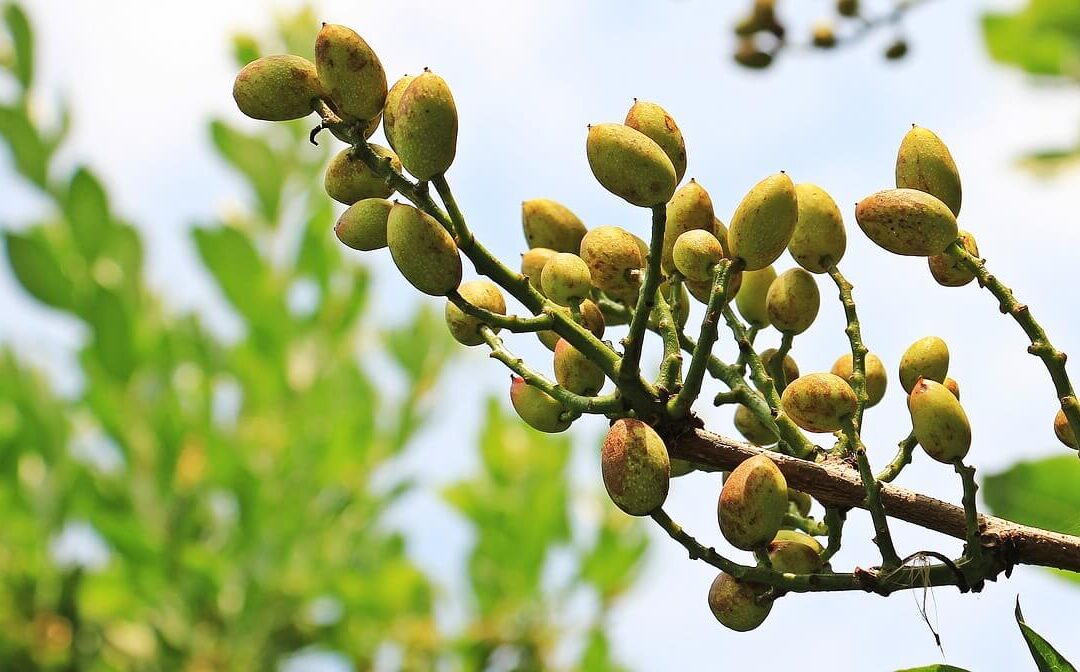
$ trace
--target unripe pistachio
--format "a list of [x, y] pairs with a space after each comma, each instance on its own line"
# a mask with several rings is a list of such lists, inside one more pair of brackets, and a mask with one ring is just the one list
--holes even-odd
[[411, 81], [402, 94], [394, 113], [393, 136], [404, 168], [420, 180], [428, 180], [444, 173], [450, 166], [455, 158], [458, 129], [458, 115], [451, 91], [443, 78], [426, 70]]
[[724, 256], [727, 258], [733, 258], [733, 257], [728, 246], [728, 229], [724, 223], [718, 218], [714, 217], [712, 232], [720, 243], [724, 251]]
[[393, 202], [382, 198], [369, 198], [358, 201], [345, 210], [339, 218], [334, 228], [335, 234], [342, 243], [353, 249], [364, 251], [370, 251], [387, 247], [387, 221]]
[[947, 205], [954, 215], [958, 216], [961, 208], [962, 194], [961, 183], [957, 167], [949, 150], [943, 141], [929, 129], [913, 126], [902, 140], [896, 160], [895, 175], [897, 187], [914, 189], [931, 194]]
[[908, 404], [915, 436], [919, 443], [930, 457], [941, 462], [948, 463], [964, 457], [970, 448], [971, 438], [970, 423], [960, 403], [954, 395], [940, 383], [926, 379], [919, 379], [910, 393]]
[[744, 260], [746, 270], [758, 270], [771, 264], [780, 256], [788, 244], [798, 219], [797, 193], [791, 180], [785, 173], [778, 173], [759, 182], [743, 197], [728, 225], [728, 243], [731, 254]]
[[823, 49], [829, 49], [835, 47], [837, 43], [837, 38], [832, 26], [827, 23], [820, 23], [814, 26], [812, 33], [812, 43], [815, 47]]
[[1063, 410], [1059, 408], [1055, 416], [1053, 426], [1056, 437], [1065, 445], [1073, 449], [1078, 449], [1078, 444], [1074, 434], [1069, 425], [1068, 419]]
[[778, 438], [772, 429], [771, 429], [756, 416], [751, 409], [744, 405], [740, 404], [735, 409], [733, 420], [734, 426], [747, 441], [759, 446], [767, 446], [777, 443]]
[[802, 516], [809, 515], [812, 505], [812, 498], [805, 492], [788, 487], [788, 497], [789, 501], [794, 507], [797, 513]]
[[[700, 302], [707, 305], [711, 294], [713, 283], [711, 280], [703, 282], [693, 281], [695, 280], [684, 279], [683, 285], [686, 287], [691, 296]], [[729, 301], [733, 300], [737, 295], [741, 287], [743, 271], [728, 272], [727, 287], [726, 295]]]
[[816, 553], [820, 554], [825, 550], [818, 540], [802, 532], [795, 530], [782, 529], [778, 531], [773, 542], [792, 542], [804, 544], [815, 551]]
[[949, 361], [949, 352], [947, 344], [940, 338], [935, 336], [929, 336], [918, 340], [909, 346], [902, 356], [900, 362], [899, 373], [901, 384], [906, 393], [910, 393], [914, 387], [917, 380], [923, 378], [941, 383], [945, 380], [948, 371]]
[[[864, 365], [865, 381], [868, 398], [866, 408], [872, 407], [879, 403], [884, 396], [887, 386], [888, 375], [880, 358], [876, 354], [868, 353], [865, 358]], [[850, 384], [853, 370], [853, 358], [851, 354], [847, 353], [838, 358], [831, 369], [831, 373], [840, 377]]]
[[659, 104], [636, 100], [628, 112], [624, 121], [625, 125], [639, 131], [657, 143], [668, 157], [673, 165], [676, 175], [676, 183], [681, 182], [685, 173], [687, 161], [686, 148], [683, 136], [674, 119]]
[[[359, 156], [355, 155], [352, 149], [348, 148], [335, 155], [328, 164], [324, 178], [324, 187], [327, 194], [336, 201], [350, 205], [367, 198], [388, 198], [394, 191], [385, 180], [372, 171]], [[393, 167], [400, 169], [401, 163], [393, 151], [378, 145], [370, 144], [372, 151], [381, 158], [390, 157]]]
[[345, 26], [333, 24], [324, 24], [315, 39], [315, 62], [320, 82], [332, 100], [335, 108], [343, 117], [369, 121], [376, 118], [382, 111], [387, 97], [387, 81], [384, 69], [379, 59], [371, 48], [356, 32]]
[[251, 118], [270, 121], [282, 121], [303, 118], [312, 112], [318, 99], [325, 94], [320, 84], [314, 64], [302, 57], [290, 55], [273, 55], [256, 59], [240, 70], [235, 79], [233, 89], [233, 97], [241, 112]]
[[[605, 331], [605, 320], [599, 308], [591, 299], [587, 299], [580, 304], [581, 319], [580, 323], [596, 337], [601, 338]], [[553, 329], [537, 332], [538, 339], [550, 350], [554, 351], [560, 337]], [[568, 315], [572, 312], [568, 307], [559, 307], [558, 310]]]
[[672, 162], [657, 143], [641, 132], [623, 124], [606, 123], [589, 126], [586, 147], [588, 162], [595, 177], [606, 189], [634, 205], [645, 207], [658, 206], [668, 201], [674, 192], [677, 183], [675, 170]]
[[409, 84], [415, 79], [415, 76], [408, 75], [404, 75], [395, 82], [388, 92], [386, 97], [383, 118], [383, 124], [384, 134], [390, 146], [396, 149], [396, 139], [394, 133], [394, 126], [396, 121], [398, 108], [401, 98]]
[[704, 230], [691, 230], [681, 234], [675, 242], [673, 249], [673, 260], [675, 268], [685, 277], [694, 281], [708, 281], [713, 279], [716, 264], [724, 257], [723, 247], [711, 232]]
[[761, 625], [770, 613], [774, 601], [759, 599], [767, 587], [763, 585], [741, 581], [725, 573], [720, 573], [711, 584], [708, 596], [709, 607], [716, 619], [727, 628], [739, 632], [751, 631]]
[[545, 295], [557, 304], [564, 306], [577, 306], [587, 297], [592, 287], [589, 267], [582, 259], [575, 254], [567, 253], [558, 253], [548, 260], [541, 273], [541, 284]]
[[405, 278], [419, 291], [434, 296], [446, 295], [460, 284], [462, 273], [462, 265], [455, 241], [438, 221], [425, 213], [411, 206], [395, 203], [389, 214], [387, 228], [387, 238], [393, 261]]
[[581, 220], [567, 207], [553, 200], [538, 198], [522, 202], [522, 225], [526, 241], [530, 248], [545, 247], [560, 252], [578, 254], [581, 242], [587, 231]]
[[604, 385], [605, 377], [603, 371], [583, 354], [572, 346], [564, 339], [559, 338], [554, 351], [554, 372], [556, 380], [563, 388], [578, 395], [589, 396], [595, 396]]
[[954, 379], [950, 377], [946, 377], [944, 384], [947, 389], [960, 401], [960, 388], [958, 382]]
[[770, 66], [773, 59], [772, 54], [759, 48], [755, 40], [751, 37], [745, 37], [739, 40], [737, 49], [734, 55], [734, 59], [738, 64], [750, 69], [764, 69]]
[[[947, 254], [928, 256], [928, 264], [933, 277], [938, 284], [948, 287], [956, 287], [963, 286], [974, 280], [975, 276], [972, 272], [963, 267], [952, 257]], [[968, 253], [978, 258], [979, 254], [974, 236], [969, 232], [961, 230], [958, 234], [958, 241]]]
[[537, 247], [529, 250], [522, 255], [521, 270], [522, 274], [527, 277], [534, 288], [542, 292], [541, 275], [544, 266], [557, 252], [549, 248]]
[[773, 569], [782, 573], [803, 574], [811, 574], [819, 572], [823, 566], [821, 555], [808, 545], [797, 541], [783, 540], [774, 540], [768, 544], [767, 550]]
[[782, 395], [781, 401], [784, 412], [800, 427], [807, 431], [822, 433], [840, 430], [844, 418], [855, 413], [857, 402], [854, 392], [845, 380], [831, 373], [814, 373], [800, 377], [788, 384]]
[[941, 253], [959, 235], [955, 217], [946, 205], [932, 195], [913, 189], [895, 189], [878, 192], [863, 199], [856, 205], [856, 218], [860, 227], [871, 240], [882, 248], [899, 255], [912, 256], [929, 256]]
[[693, 179], [676, 191], [667, 205], [663, 248], [661, 261], [663, 270], [669, 273], [675, 270], [673, 251], [676, 240], [685, 232], [693, 230], [713, 231], [715, 218], [712, 201], [707, 191]]
[[744, 461], [732, 471], [724, 482], [718, 504], [718, 518], [721, 531], [726, 540], [738, 549], [751, 550], [764, 547], [776, 535], [788, 510], [787, 489], [786, 480], [774, 462], [765, 455], [757, 455]]
[[[783, 363], [783, 372], [785, 377], [785, 381], [776, 381], [783, 387], [800, 376], [800, 371], [796, 362], [790, 354], [785, 353]], [[760, 353], [759, 357], [767, 373], [772, 376], [772, 360], [778, 351], [776, 348], [768, 348]]]
[[614, 226], [603, 226], [590, 230], [580, 241], [580, 255], [588, 266], [593, 284], [601, 290], [618, 295], [629, 293], [636, 296], [640, 286], [640, 271], [645, 267], [645, 260], [641, 255], [640, 249], [634, 236], [622, 228]]
[[807, 183], [796, 184], [798, 204], [798, 220], [788, 244], [788, 249], [794, 259], [800, 266], [813, 273], [827, 273], [830, 264], [835, 265], [842, 259], [846, 249], [846, 234], [841, 213], [837, 205], [830, 195], [818, 186]]
[[675, 458], [670, 458], [670, 474], [671, 478], [674, 478], [686, 475], [696, 470], [696, 466], [691, 462], [686, 460]]
[[641, 516], [646, 515], [662, 506], [668, 493], [670, 474], [670, 463], [668, 453], [663, 441], [653, 428], [640, 420], [624, 418], [616, 421], [609, 430], [602, 447], [601, 456], [601, 467], [604, 484], [611, 499], [621, 510], [630, 515]]
[[779, 275], [771, 284], [766, 297], [766, 305], [771, 325], [783, 333], [798, 334], [807, 330], [816, 319], [820, 306], [820, 295], [816, 282], [811, 274], [801, 268], [792, 268]]
[[561, 403], [536, 387], [527, 384], [524, 379], [513, 375], [510, 394], [512, 404], [519, 416], [531, 427], [545, 433], [558, 433], [564, 431], [570, 426], [571, 422], [561, 418], [566, 410]]
[[741, 286], [735, 299], [737, 309], [744, 319], [751, 325], [759, 328], [766, 327], [770, 324], [766, 303], [768, 291], [770, 286], [777, 276], [775, 269], [771, 265], [758, 270], [744, 272]]
[[[465, 301], [474, 306], [502, 315], [506, 315], [506, 303], [500, 288], [488, 279], [477, 279], [462, 283], [458, 288], [458, 292]], [[452, 302], [448, 301], [445, 308], [444, 317], [451, 335], [460, 343], [467, 346], [476, 346], [485, 342], [480, 332], [482, 321], [468, 315]], [[494, 332], [500, 331], [496, 326]]]

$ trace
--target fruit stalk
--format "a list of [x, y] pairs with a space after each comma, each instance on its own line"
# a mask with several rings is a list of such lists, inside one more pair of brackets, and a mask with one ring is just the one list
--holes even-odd
[[918, 444], [913, 431], [909, 435], [898, 444], [898, 452], [892, 461], [876, 476], [877, 480], [886, 483], [892, 482], [906, 465], [911, 463], [914, 449]]
[[652, 208], [652, 228], [649, 253], [636, 308], [630, 323], [628, 335], [622, 340], [624, 353], [618, 368], [618, 377], [616, 381], [620, 386], [640, 378], [640, 362], [645, 332], [647, 328], [650, 314], [655, 304], [655, 297], [661, 281], [661, 264], [667, 211], [666, 203]]
[[780, 346], [770, 360], [768, 370], [770, 377], [772, 377], [778, 393], [782, 393], [787, 384], [791, 382], [787, 380], [784, 371], [784, 366], [785, 358], [788, 354], [793, 344], [794, 333], [785, 332], [782, 336]]
[[969, 558], [977, 564], [981, 564], [983, 560], [983, 551], [980, 536], [976, 495], [978, 487], [975, 481], [975, 468], [964, 464], [961, 460], [956, 460], [954, 466], [961, 479], [963, 486], [963, 493], [962, 502], [965, 513], [966, 535], [966, 544], [963, 557]]
[[1031, 341], [1028, 352], [1042, 359], [1051, 377], [1062, 409], [1075, 436], [1080, 436], [1080, 402], [1077, 398], [1065, 367], [1066, 355], [1052, 345], [1045, 331], [1032, 315], [1027, 305], [1018, 301], [1012, 291], [987, 269], [985, 261], [971, 254], [959, 242], [953, 242], [944, 251], [962, 266], [975, 275], [981, 287], [985, 288], [998, 300], [1000, 311], [1013, 317]]
[[718, 327], [721, 314], [728, 303], [727, 285], [731, 274], [738, 271], [737, 262], [724, 258], [716, 266], [712, 288], [704, 319], [701, 324], [699, 336], [687, 372], [684, 384], [674, 399], [668, 401], [668, 414], [674, 418], [681, 418], [689, 412], [691, 404], [699, 396], [706, 369], [707, 360], [718, 337]]
[[552, 328], [554, 324], [553, 314], [543, 311], [540, 315], [530, 316], [507, 316], [473, 305], [463, 298], [457, 290], [447, 295], [448, 299], [465, 313], [489, 326], [509, 331], [513, 333], [526, 333], [547, 330]]
[[845, 332], [849, 340], [852, 353], [852, 371], [849, 382], [856, 395], [857, 404], [853, 422], [856, 432], [860, 430], [862, 418], [868, 399], [865, 371], [865, 361], [868, 350], [862, 340], [860, 323], [857, 315], [856, 308], [852, 293], [853, 286], [842, 274], [836, 264], [830, 264], [827, 271], [839, 290], [839, 297], [844, 307], [846, 322]]
[[870, 466], [865, 447], [859, 435], [852, 416], [848, 416], [843, 423], [842, 430], [848, 443], [854, 451], [860, 477], [865, 490], [865, 504], [871, 515], [875, 531], [874, 543], [878, 546], [883, 560], [883, 566], [887, 569], [898, 567], [901, 562], [893, 544], [881, 495], [882, 484], [876, 480]]
[[658, 391], [673, 391], [681, 384], [682, 362], [683, 360], [678, 335], [678, 326], [670, 305], [660, 291], [657, 295], [657, 304], [656, 308], [657, 318], [656, 330], [661, 334], [663, 345], [663, 356], [655, 385]]

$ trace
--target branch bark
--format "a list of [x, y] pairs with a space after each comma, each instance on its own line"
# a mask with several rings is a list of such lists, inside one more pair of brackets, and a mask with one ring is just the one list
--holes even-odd
[[[776, 463], [791, 486], [810, 494], [825, 506], [844, 508], [866, 508], [865, 491], [858, 472], [842, 459], [831, 457], [821, 462], [812, 462], [732, 440], [703, 430], [689, 430], [669, 445], [672, 456], [723, 470], [730, 470], [753, 455], [765, 454]], [[998, 517], [979, 515], [980, 539], [984, 550], [992, 554], [1008, 568], [1015, 564], [1029, 564], [1080, 572], [1080, 538], [1022, 525]], [[890, 484], [882, 484], [881, 497], [886, 515], [962, 540], [966, 537], [965, 511], [961, 507]]]

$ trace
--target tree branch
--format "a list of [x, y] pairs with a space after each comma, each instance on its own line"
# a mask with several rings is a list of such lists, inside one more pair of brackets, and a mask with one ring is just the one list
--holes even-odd
[[[830, 458], [822, 462], [812, 462], [728, 439], [703, 430], [690, 430], [668, 444], [672, 456], [723, 470], [731, 470], [750, 457], [764, 453], [778, 465], [790, 485], [811, 495], [827, 507], [850, 508], [866, 508], [864, 488], [858, 472], [842, 460]], [[1080, 572], [1080, 538], [1022, 525], [996, 517], [980, 515], [978, 519], [982, 547], [1007, 573], [1013, 564], [1029, 564]], [[962, 540], [967, 538], [965, 509], [928, 496], [887, 484], [882, 484], [880, 495], [886, 515]]]

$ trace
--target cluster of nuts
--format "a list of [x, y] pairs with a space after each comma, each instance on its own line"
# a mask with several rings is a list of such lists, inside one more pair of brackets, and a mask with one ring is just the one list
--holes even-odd
[[[287, 120], [319, 112], [324, 126], [351, 145], [331, 160], [324, 179], [327, 194], [348, 206], [334, 228], [340, 241], [365, 252], [387, 247], [400, 273], [421, 293], [448, 297], [444, 317], [452, 337], [466, 346], [488, 345], [514, 371], [509, 398], [523, 421], [543, 432], [563, 432], [584, 412], [602, 413], [613, 420], [600, 453], [603, 481], [614, 505], [634, 517], [656, 514], [664, 504], [672, 478], [693, 471], [696, 465], [669, 457], [670, 428], [688, 420], [715, 337], [717, 317], [731, 301], [752, 329], [775, 328], [787, 342], [813, 325], [821, 303], [815, 275], [834, 274], [848, 244], [841, 210], [824, 189], [777, 172], [747, 191], [726, 226], [716, 215], [708, 191], [693, 178], [683, 184], [687, 163], [685, 139], [672, 117], [658, 104], [636, 100], [622, 123], [593, 124], [588, 130], [584, 153], [597, 181], [612, 194], [654, 213], [651, 242], [615, 225], [589, 229], [568, 207], [549, 199], [526, 200], [521, 206], [526, 249], [518, 272], [506, 268], [482, 249], [463, 225], [442, 178], [455, 158], [458, 127], [456, 107], [447, 82], [430, 71], [401, 78], [389, 88], [382, 64], [363, 38], [344, 26], [324, 25], [316, 40], [314, 64], [297, 56], [266, 56], [246, 66], [236, 78], [234, 96], [241, 111], [256, 119]], [[889, 380], [884, 362], [852, 341], [852, 352], [838, 358], [830, 371], [802, 374], [786, 348], [744, 352], [764, 367], [777, 399], [744, 386], [734, 411], [734, 426], [750, 443], [795, 455], [786, 428], [817, 450], [801, 432], [838, 435], [833, 451], [853, 450], [863, 409], [881, 402]], [[945, 144], [933, 132], [916, 126], [902, 139], [896, 162], [895, 187], [863, 198], [854, 211], [859, 228], [877, 245], [895, 254], [926, 257], [934, 279], [946, 287], [962, 286], [976, 279], [969, 266], [958, 263], [955, 245], [977, 258], [974, 236], [957, 228], [962, 191], [957, 168]], [[776, 463], [764, 453], [742, 463], [727, 476], [718, 501], [718, 529], [733, 547], [755, 553], [759, 563], [785, 575], [828, 572], [826, 549], [812, 536], [796, 530], [789, 520], [808, 517], [812, 498], [789, 487]], [[905, 392], [915, 440], [932, 459], [960, 466], [970, 447], [971, 432], [955, 380], [948, 378], [949, 350], [942, 340], [931, 335], [912, 344], [899, 362], [899, 381]], [[701, 337], [684, 381], [678, 346], [665, 360], [674, 364], [652, 387], [640, 382], [637, 357], [646, 326], [666, 337], [680, 335], [688, 319], [691, 296], [707, 306]], [[720, 623], [739, 631], [757, 627], [769, 613], [774, 598], [765, 587], [721, 572], [709, 590], [708, 603]], [[553, 353], [553, 382], [504, 351], [499, 330], [535, 333]], [[603, 337], [607, 326], [631, 324], [621, 351]], [[508, 316], [504, 289], [531, 309], [529, 317]], [[1062, 442], [1077, 446], [1064, 413], [1053, 424]], [[485, 277], [463, 281], [462, 250]], [[786, 250], [798, 265], [779, 274], [772, 266]], [[427, 182], [436, 184], [449, 217], [427, 197]], [[381, 124], [389, 149], [366, 142]], [[684, 405], [668, 403], [689, 389], [694, 396]], [[397, 188], [413, 205], [388, 200]], [[613, 394], [600, 395], [609, 379], [616, 385]], [[843, 12], [858, 12], [856, 3], [843, 1]], [[755, 12], [772, 3], [757, 2]]]

